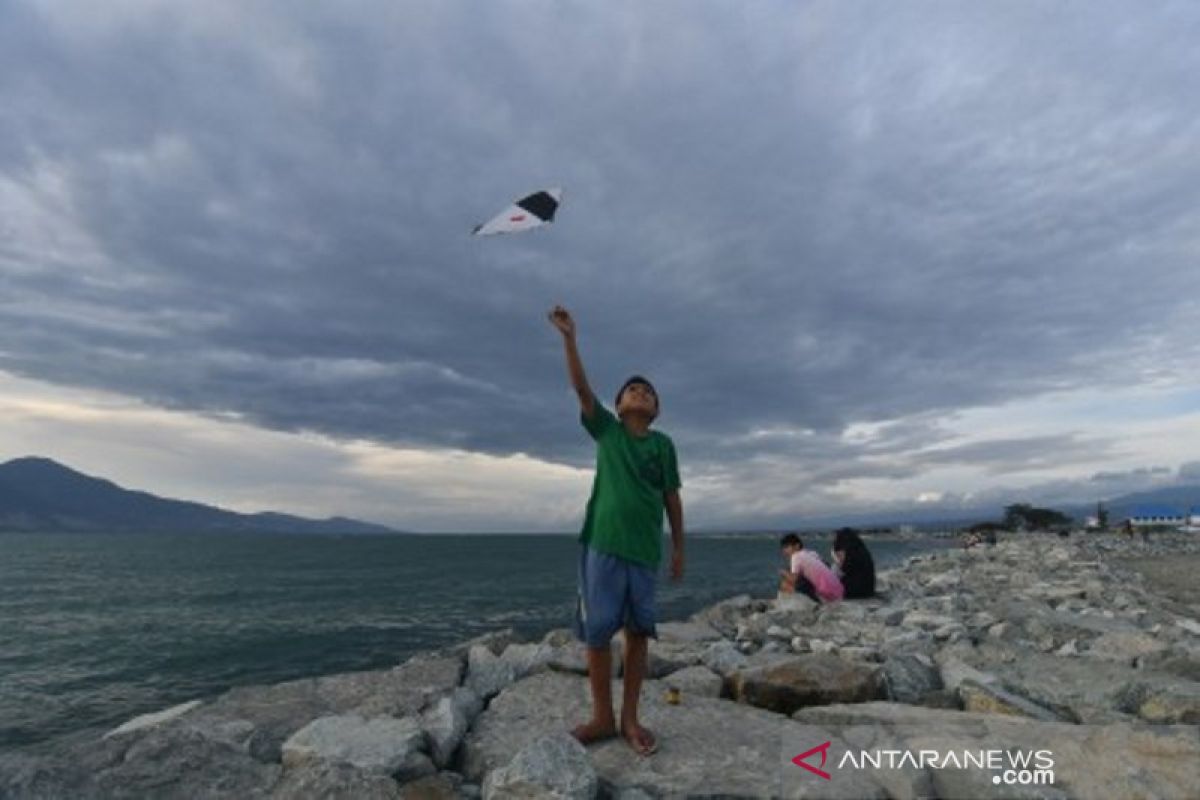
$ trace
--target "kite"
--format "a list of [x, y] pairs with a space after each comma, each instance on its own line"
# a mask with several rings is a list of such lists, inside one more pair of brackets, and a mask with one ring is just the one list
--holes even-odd
[[559, 205], [562, 194], [560, 187], [535, 192], [521, 199], [487, 222], [476, 226], [471, 233], [478, 236], [498, 234], [524, 232], [552, 222]]

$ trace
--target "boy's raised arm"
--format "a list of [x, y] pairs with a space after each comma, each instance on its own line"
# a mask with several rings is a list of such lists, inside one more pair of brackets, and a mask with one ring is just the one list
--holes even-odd
[[593, 415], [595, 406], [595, 398], [587, 379], [577, 347], [575, 333], [575, 323], [568, 311], [560, 305], [553, 308], [548, 315], [551, 322], [563, 337], [568, 372], [571, 383], [578, 397], [583, 415], [590, 420]]

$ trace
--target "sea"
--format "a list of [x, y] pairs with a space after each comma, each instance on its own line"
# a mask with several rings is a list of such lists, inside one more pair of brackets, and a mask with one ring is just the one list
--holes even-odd
[[[46, 534], [0, 533], [0, 750], [20, 748], [62, 736], [114, 727], [134, 716], [242, 686], [393, 666], [419, 651], [450, 645], [507, 626], [528, 638], [571, 625], [579, 548], [575, 536], [543, 534], [462, 534], [371, 536], [159, 534]], [[737, 594], [773, 597], [780, 560], [777, 535], [691, 535], [684, 581], [659, 583], [659, 620], [682, 619], [705, 606]], [[870, 542], [878, 568], [894, 566], [911, 554], [952, 545], [947, 539], [927, 538]], [[829, 538], [812, 535], [805, 545], [827, 555]]]

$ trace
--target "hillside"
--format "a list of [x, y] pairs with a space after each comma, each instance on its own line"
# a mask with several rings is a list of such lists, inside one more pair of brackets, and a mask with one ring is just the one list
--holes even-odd
[[27, 457], [0, 464], [0, 531], [95, 532], [145, 531], [150, 532], [337, 533], [371, 534], [395, 532], [387, 527], [340, 517], [316, 520], [272, 512], [242, 514], [199, 503], [162, 498], [145, 492], [128, 490], [107, 480], [86, 475], [47, 458]]

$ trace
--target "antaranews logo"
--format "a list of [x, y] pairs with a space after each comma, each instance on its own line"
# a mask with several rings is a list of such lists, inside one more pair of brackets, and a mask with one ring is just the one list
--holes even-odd
[[[1053, 752], [1048, 750], [1026, 750], [1018, 748], [966, 750], [948, 750], [926, 749], [914, 750], [898, 749], [848, 750], [837, 760], [836, 769], [872, 770], [931, 769], [987, 770], [992, 772], [991, 782], [996, 785], [1053, 785], [1055, 781]], [[825, 770], [832, 742], [826, 741], [791, 758], [791, 763], [824, 780], [833, 780], [833, 775]], [[808, 762], [818, 755], [820, 759], [819, 768]]]
[[798, 766], [813, 773], [826, 780], [831, 780], [831, 775], [823, 770], [806, 763], [806, 759], [819, 752], [821, 760], [820, 767], [824, 768], [827, 758], [827, 752], [831, 745], [831, 741], [827, 741], [822, 744], [812, 748], [807, 751], [792, 758], [792, 762]]

